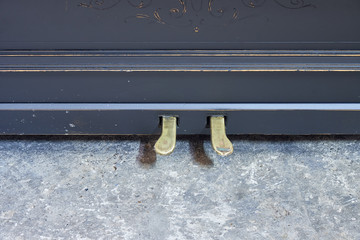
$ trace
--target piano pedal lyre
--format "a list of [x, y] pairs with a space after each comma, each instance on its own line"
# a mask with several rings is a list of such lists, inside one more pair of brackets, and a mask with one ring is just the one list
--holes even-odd
[[162, 132], [160, 137], [157, 141], [154, 148], [155, 148], [156, 153], [160, 154], [161, 155], [168, 155], [172, 153], [174, 151], [176, 143], [176, 136], [177, 118], [173, 116], [162, 116], [161, 119], [162, 128]]
[[228, 138], [226, 134], [225, 127], [225, 117], [223, 116], [211, 116], [210, 119], [211, 136], [211, 140], [212, 146], [216, 153], [222, 156], [226, 156], [232, 154], [233, 152], [233, 146], [231, 142]]

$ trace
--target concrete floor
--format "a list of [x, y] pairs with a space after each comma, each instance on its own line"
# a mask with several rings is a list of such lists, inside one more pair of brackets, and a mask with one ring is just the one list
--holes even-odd
[[0, 239], [210, 239], [360, 239], [360, 137], [292, 137], [232, 136], [235, 152], [229, 157], [219, 157], [213, 151], [208, 137], [180, 137], [175, 151], [170, 157], [156, 156], [152, 149], [155, 137], [68, 137], [0, 137]]

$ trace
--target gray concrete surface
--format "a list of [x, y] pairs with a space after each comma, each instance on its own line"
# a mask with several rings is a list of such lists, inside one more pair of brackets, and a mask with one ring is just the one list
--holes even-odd
[[183, 137], [178, 140], [176, 151], [169, 157], [156, 156], [152, 149], [154, 138], [144, 137], [0, 137], [0, 239], [204, 239], [360, 239], [360, 137], [270, 137], [254, 136], [232, 137], [235, 153], [229, 157], [220, 157], [215, 154], [207, 137]]

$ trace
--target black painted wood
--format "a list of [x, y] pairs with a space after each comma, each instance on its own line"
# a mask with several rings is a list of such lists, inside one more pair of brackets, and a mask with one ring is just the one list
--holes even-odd
[[142, 105], [136, 104], [129, 105], [123, 104], [36, 104], [0, 104], [0, 117], [1, 121], [0, 134], [12, 135], [77, 134], [159, 134], [161, 130], [159, 126], [159, 117], [163, 115], [176, 115], [179, 119], [178, 134], [209, 134], [210, 132], [207, 126], [207, 117], [213, 115], [227, 115], [226, 128], [228, 134], [360, 134], [360, 104], [341, 105], [331, 104], [299, 104], [295, 105], [287, 104], [275, 104], [235, 105], [223, 104], [219, 106], [208, 104], [177, 104], [173, 105], [163, 104]]
[[232, 72], [245, 71], [349, 71], [360, 70], [360, 51], [343, 51], [337, 50], [329, 51], [317, 50], [299, 51], [289, 50], [285, 51], [279, 50], [274, 51], [244, 50], [209, 50], [205, 51], [197, 50], [186, 50], [146, 51], [142, 50], [130, 51], [106, 51], [102, 50], [94, 51], [74, 51], [0, 51], [0, 71], [30, 71], [35, 72], [44, 71], [51, 72], [78, 71], [111, 71], [122, 72], [145, 71], [149, 72], [178, 71], [200, 71], [223, 72], [228, 71]]
[[296, 102], [300, 103], [331, 102], [342, 102], [355, 103], [360, 101], [360, 51], [137, 51], [70, 51], [64, 52], [58, 51], [34, 52], [2, 51], [0, 55], [0, 102], [9, 103], [29, 102], [80, 103], [96, 102], [103, 103], [156, 103], [179, 102], [195, 103], [208, 102], [232, 103], [251, 102]]
[[[178, 134], [210, 134], [205, 122], [208, 116], [221, 114], [227, 116], [227, 133], [232, 134], [360, 134], [360, 30], [360, 2], [356, 0], [303, 0], [299, 1], [281, 0], [215, 0], [182, 0], [178, 1], [150, 0], [106, 0], [102, 1], [88, 0], [13, 0], [0, 2], [0, 134], [158, 134], [160, 115], [175, 115], [179, 117]], [[169, 109], [169, 103], [176, 103]]]
[[10, 1], [0, 1], [0, 49], [110, 49], [114, 50], [155, 49], [260, 49], [287, 50], [300, 49], [304, 50], [327, 49], [360, 50], [360, 2], [356, 0], [302, 0], [298, 1], [288, 0], [202, 0], [101, 0], [12, 0]]
[[7, 103], [32, 103], [97, 103], [186, 103], [267, 103], [284, 103], [288, 102], [297, 103], [360, 103], [360, 72], [233, 72], [141, 72], [34, 72], [9, 73], [0, 73], [0, 102]]

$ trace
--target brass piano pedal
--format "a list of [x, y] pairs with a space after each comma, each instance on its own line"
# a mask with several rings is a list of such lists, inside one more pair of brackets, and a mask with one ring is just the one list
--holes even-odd
[[176, 143], [176, 136], [177, 118], [172, 116], [162, 116], [162, 133], [155, 145], [155, 152], [161, 155], [168, 155], [172, 153], [174, 151]]
[[210, 119], [211, 136], [211, 140], [212, 146], [216, 153], [222, 156], [226, 156], [231, 154], [232, 152], [233, 154], [233, 146], [231, 142], [226, 135], [225, 126], [225, 117], [223, 116], [211, 116]]

